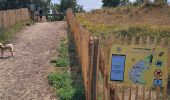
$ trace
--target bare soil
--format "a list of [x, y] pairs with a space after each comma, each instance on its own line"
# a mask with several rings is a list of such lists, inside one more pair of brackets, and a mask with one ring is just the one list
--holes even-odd
[[66, 30], [66, 23], [64, 22], [45, 22], [43, 23], [38, 23], [32, 26], [28, 27], [26, 27], [19, 33], [17, 35], [12, 41], [12, 43], [14, 46], [15, 52], [14, 57], [8, 57], [10, 54], [7, 52], [5, 52], [5, 57], [4, 59], [0, 59], [0, 100], [56, 100], [57, 98], [54, 91], [48, 83], [47, 76], [51, 69], [50, 66], [50, 60], [55, 56], [57, 48], [59, 45], [61, 39], [66, 36], [67, 31]]

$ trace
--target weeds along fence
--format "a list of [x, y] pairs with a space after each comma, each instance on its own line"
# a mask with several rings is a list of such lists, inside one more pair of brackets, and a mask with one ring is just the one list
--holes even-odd
[[29, 10], [26, 8], [20, 8], [22, 9], [8, 10], [0, 11], [0, 28], [1, 28], [5, 29], [10, 27], [16, 24], [17, 22], [29, 20], [31, 19]]
[[[70, 28], [71, 26], [71, 31], [75, 41], [77, 47], [77, 51], [82, 68], [82, 72], [84, 88], [86, 97], [86, 100], [168, 100], [167, 97], [168, 96], [167, 91], [167, 87], [162, 88], [160, 87], [155, 87], [155, 88], [144, 86], [146, 85], [132, 84], [119, 83], [113, 82], [115, 83], [110, 83], [108, 65], [109, 54], [111, 46], [109, 42], [103, 47], [102, 48], [99, 44], [99, 39], [94, 37], [91, 37], [89, 31], [78, 22], [72, 11], [72, 9], [68, 9], [66, 15], [66, 19], [69, 26]], [[110, 42], [119, 43], [123, 43], [127, 45], [128, 41], [127, 37], [123, 39], [122, 37], [118, 37], [117, 39], [113, 39], [116, 41], [112, 41]], [[134, 45], [135, 43], [136, 42], [134, 38], [132, 38], [131, 45]], [[163, 46], [166, 44], [164, 40], [163, 38], [160, 44]], [[150, 39], [148, 38], [146, 42], [146, 44], [150, 45]], [[142, 44], [142, 40], [140, 38], [138, 44], [140, 45]]]

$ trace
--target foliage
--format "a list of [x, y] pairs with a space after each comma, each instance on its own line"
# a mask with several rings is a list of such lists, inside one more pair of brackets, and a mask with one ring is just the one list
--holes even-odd
[[54, 73], [50, 73], [48, 76], [48, 80], [51, 85], [54, 86], [58, 95], [61, 99], [62, 100], [84, 100], [85, 96], [84, 98], [84, 91], [81, 85], [74, 85], [71, 79], [71, 75], [65, 72], [66, 73], [60, 73], [52, 72]]
[[49, 13], [50, 11], [50, 6], [51, 0], [32, 0], [34, 1], [30, 4], [35, 4], [35, 10], [39, 10], [40, 8], [44, 10], [43, 11], [46, 13]]
[[115, 7], [119, 5], [120, 1], [121, 0], [102, 0], [103, 4], [103, 7]]
[[[107, 8], [99, 10], [94, 11], [89, 13], [79, 14], [77, 14], [77, 17], [80, 22], [84, 25], [85, 25], [88, 30], [94, 35], [98, 37], [102, 34], [103, 35], [107, 37], [108, 36], [113, 35], [120, 36], [118, 35], [126, 36], [126, 35], [130, 38], [133, 36], [139, 37], [140, 36], [146, 37], [149, 36], [152, 38], [154, 38], [156, 36], [160, 38], [164, 37], [168, 40], [169, 37], [170, 39], [170, 25], [162, 22], [167, 20], [168, 18], [168, 13], [170, 10], [170, 8], [167, 6], [155, 6], [150, 5], [147, 7], [145, 7], [146, 5], [136, 7], [132, 6], [129, 5], [129, 6], [118, 7], [114, 8]], [[165, 12], [163, 13], [159, 12], [155, 12], [159, 10], [158, 9]], [[150, 17], [151, 15], [153, 18], [154, 19], [149, 19]], [[143, 22], [146, 18], [148, 20], [144, 22]], [[160, 18], [157, 17], [160, 16]], [[153, 16], [154, 13], [154, 18]]]
[[58, 48], [59, 56], [57, 60], [52, 60], [51, 63], [55, 63], [55, 66], [58, 67], [67, 67], [69, 65], [68, 52], [68, 48], [66, 43], [68, 43], [64, 40], [62, 40], [62, 42], [59, 49]]
[[20, 8], [25, 8], [29, 6], [31, 4], [35, 4], [35, 8], [37, 11], [40, 7], [41, 8], [46, 12], [49, 12], [49, 7], [51, 0], [0, 0], [0, 5], [1, 3], [0, 8], [0, 10], [17, 9]]
[[59, 10], [57, 10], [61, 13], [65, 13], [65, 12], [68, 8], [72, 8], [74, 12], [84, 12], [83, 7], [84, 6], [78, 5], [76, 0], [61, 0], [59, 7]]
[[58, 95], [60, 96], [61, 100], [72, 100], [73, 97], [75, 93], [75, 88], [72, 87], [72, 86], [69, 86], [61, 88], [60, 87]]
[[25, 22], [19, 22], [17, 23], [13, 26], [7, 29], [2, 29], [1, 27], [0, 32], [0, 42], [3, 42], [8, 41], [15, 36], [16, 33], [20, 31], [23, 27], [24, 26], [28, 23], [30, 24], [34, 24], [35, 23], [31, 21], [27, 21]]
[[49, 83], [56, 88], [56, 90], [58, 94], [62, 100], [72, 100], [70, 99], [74, 96], [75, 90], [72, 86], [72, 82], [70, 78], [70, 74], [66, 73], [50, 73], [48, 76]]
[[52, 12], [57, 14], [58, 15], [51, 18], [49, 18], [49, 20], [54, 21], [56, 20], [59, 21], [63, 20], [65, 13], [68, 8], [72, 8], [75, 13], [81, 12], [85, 12], [85, 9], [84, 11], [83, 6], [79, 5], [78, 5], [76, 0], [60, 0], [60, 4], [51, 4], [51, 9], [54, 11]]
[[57, 59], [56, 63], [56, 67], [67, 67], [69, 64], [69, 62], [67, 58], [65, 58], [61, 57]]
[[59, 8], [59, 12], [64, 13], [65, 13], [68, 8], [72, 8], [74, 12], [75, 10], [76, 12], [76, 8], [77, 4], [76, 0], [61, 0]]
[[50, 73], [48, 76], [49, 83], [54, 86], [54, 87], [58, 89], [61, 88], [65, 87], [72, 84], [72, 81], [70, 79], [70, 74], [66, 73]]

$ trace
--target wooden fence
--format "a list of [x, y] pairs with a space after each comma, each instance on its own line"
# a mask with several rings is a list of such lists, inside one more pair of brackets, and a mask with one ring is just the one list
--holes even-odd
[[1, 28], [5, 29], [14, 25], [18, 22], [23, 21], [30, 20], [31, 19], [29, 11], [27, 8], [22, 8], [20, 9], [10, 10], [0, 11], [0, 28]]
[[[66, 17], [68, 25], [71, 27], [72, 34], [74, 38], [75, 42], [77, 46], [77, 50], [79, 57], [80, 62], [82, 66], [82, 73], [86, 98], [86, 100], [99, 100], [97, 99], [104, 100], [168, 100], [167, 97], [167, 87], [162, 88], [160, 87], [151, 88], [143, 85], [134, 84], [128, 85], [130, 84], [116, 83], [110, 83], [109, 74], [107, 64], [108, 66], [108, 60], [111, 45], [110, 47], [109, 41], [106, 46], [105, 44], [104, 50], [99, 44], [99, 39], [94, 37], [91, 37], [89, 32], [86, 28], [81, 25], [73, 14], [72, 10], [68, 8], [67, 12]], [[122, 39], [114, 39], [119, 41], [116, 41], [120, 43], [126, 39], [124, 39], [120, 38]], [[132, 43], [134, 43], [134, 39], [132, 39]], [[165, 43], [163, 39], [161, 43]], [[101, 80], [98, 78], [102, 78], [102, 83]]]

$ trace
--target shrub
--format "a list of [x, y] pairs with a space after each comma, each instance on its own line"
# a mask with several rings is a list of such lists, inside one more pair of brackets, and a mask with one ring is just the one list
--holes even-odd
[[75, 86], [76, 88], [75, 94], [74, 95], [73, 100], [85, 100], [85, 98], [84, 89], [82, 85], [79, 85]]
[[55, 66], [56, 64], [56, 67], [67, 67], [69, 64], [69, 62], [67, 58], [60, 57], [56, 62]]
[[76, 89], [71, 86], [65, 86], [67, 87], [60, 88], [58, 92], [59, 97], [60, 95], [61, 100], [72, 100], [72, 99], [74, 95], [76, 90], [74, 90]]
[[71, 75], [68, 73], [58, 73], [52, 72], [54, 73], [50, 73], [47, 78], [48, 78], [49, 84], [51, 84], [54, 88], [55, 86], [56, 91], [58, 95], [61, 99], [62, 100], [85, 100], [84, 91], [83, 86], [79, 85], [74, 85], [72, 80], [71, 79]]
[[71, 85], [72, 81], [70, 78], [70, 75], [67, 73], [50, 73], [48, 76], [49, 83], [53, 86], [58, 89], [61, 88]]

